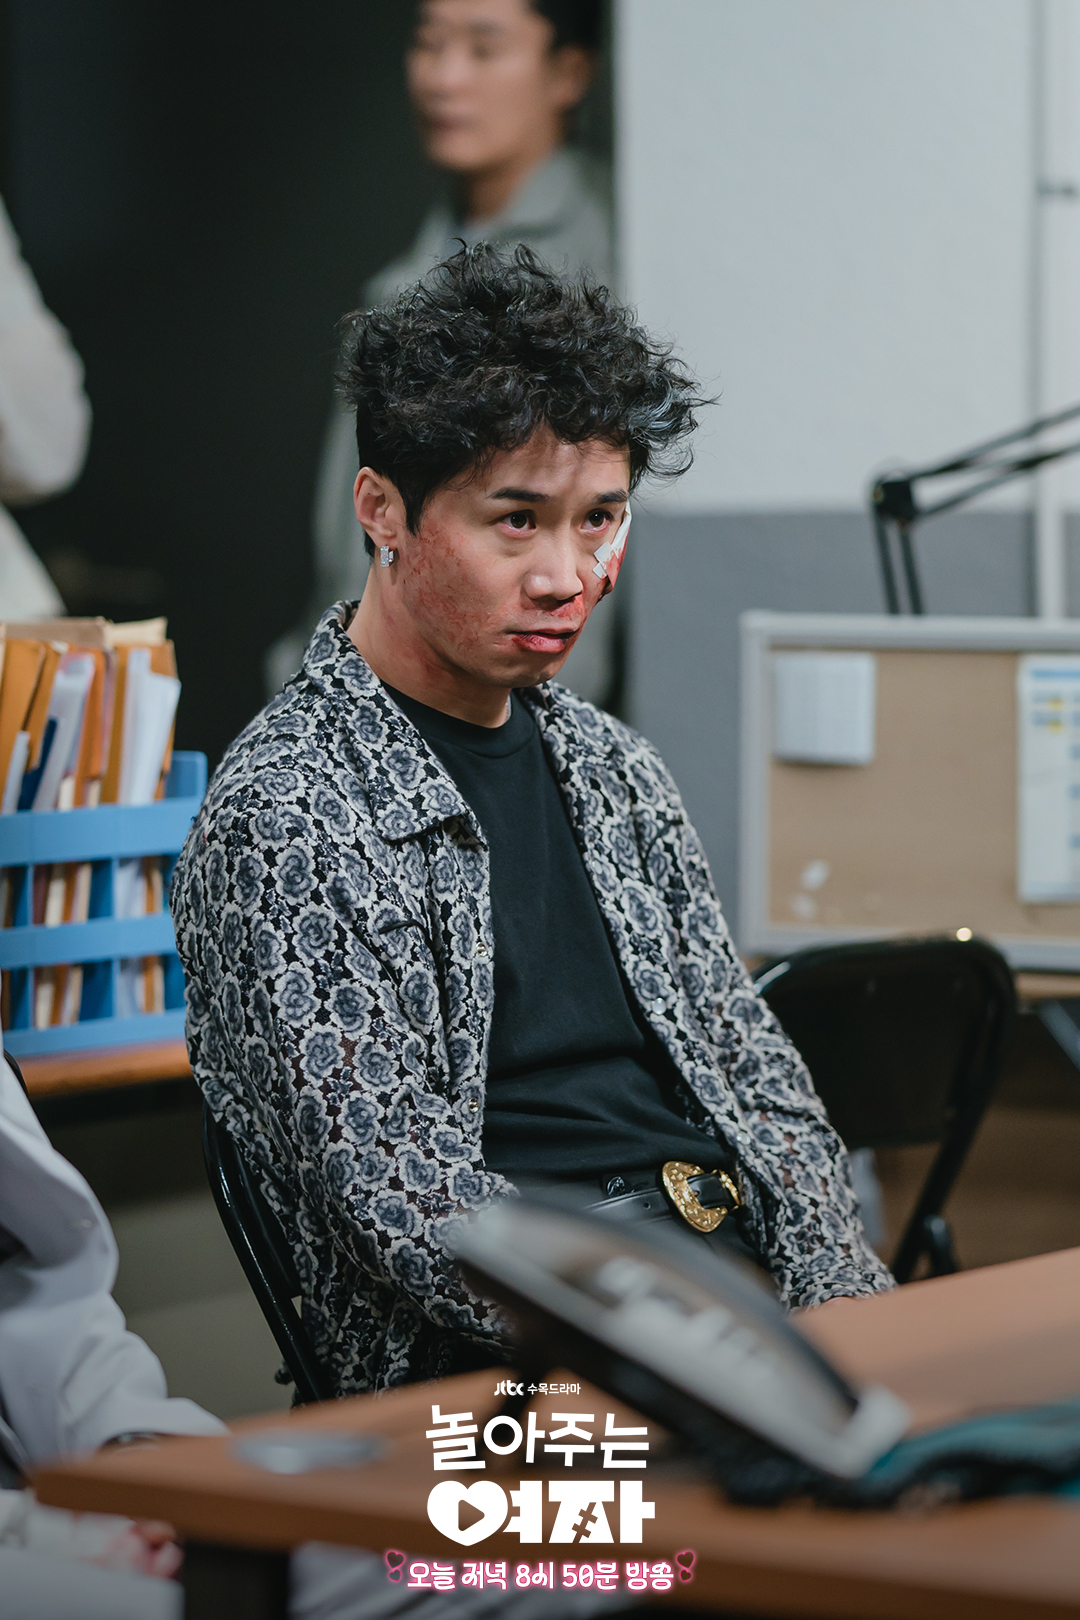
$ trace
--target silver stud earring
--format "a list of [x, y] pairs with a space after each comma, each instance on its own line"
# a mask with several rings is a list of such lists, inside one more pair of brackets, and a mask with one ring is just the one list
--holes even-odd
[[382, 568], [388, 568], [395, 562], [396, 552], [388, 546], [384, 545], [380, 547], [380, 560]]

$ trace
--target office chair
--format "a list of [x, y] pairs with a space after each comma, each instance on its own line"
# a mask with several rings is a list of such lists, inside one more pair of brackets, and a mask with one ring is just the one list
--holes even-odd
[[924, 1254], [934, 1276], [959, 1270], [943, 1209], [992, 1095], [1000, 1067], [1004, 1037], [1016, 1009], [1012, 971], [1001, 954], [986, 941], [935, 937], [807, 949], [765, 964], [752, 975], [757, 988], [804, 1059], [831, 1120], [849, 1150], [935, 1143], [940, 1145], [895, 1254], [891, 1269], [899, 1282], [908, 1282]]
[[217, 1122], [204, 1101], [203, 1108], [203, 1145], [205, 1162], [213, 1196], [226, 1231], [280, 1351], [295, 1388], [295, 1404], [306, 1404], [333, 1398], [335, 1392], [294, 1302], [302, 1290], [282, 1228], [229, 1133]]

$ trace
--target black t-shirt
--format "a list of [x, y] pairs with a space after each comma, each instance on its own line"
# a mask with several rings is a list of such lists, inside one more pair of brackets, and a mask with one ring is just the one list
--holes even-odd
[[515, 695], [510, 718], [500, 728], [484, 728], [447, 715], [388, 688], [392, 697], [441, 760], [480, 822], [489, 847], [494, 938], [494, 1009], [489, 1049], [483, 1147], [488, 1166], [514, 1179], [579, 1179], [653, 1171], [668, 1159], [689, 1160], [707, 1170], [731, 1164], [726, 1147], [681, 1118], [675, 1094], [683, 1087], [673, 1063], [651, 1029], [635, 1014], [534, 719]]

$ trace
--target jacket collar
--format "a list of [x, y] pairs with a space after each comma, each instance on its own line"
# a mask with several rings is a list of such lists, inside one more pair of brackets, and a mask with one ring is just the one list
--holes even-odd
[[[343, 726], [356, 764], [361, 768], [376, 829], [387, 842], [400, 842], [457, 818], [465, 823], [478, 843], [485, 840], [474, 813], [436, 755], [396, 704], [346, 633], [358, 603], [338, 602], [323, 615], [304, 656], [302, 673], [342, 715]], [[517, 693], [533, 713], [558, 766], [568, 765], [580, 752], [593, 752], [596, 746], [574, 712], [578, 700], [547, 684]]]
[[564, 146], [533, 171], [498, 214], [482, 221], [464, 222], [457, 219], [448, 201], [438, 202], [425, 219], [417, 244], [417, 252], [437, 260], [445, 254], [448, 241], [459, 238], [469, 246], [481, 241], [507, 244], [561, 230], [571, 221], [580, 207], [582, 194], [594, 189], [587, 154]]
[[338, 602], [323, 615], [310, 642], [302, 666], [303, 675], [316, 686], [341, 716], [345, 744], [364, 782], [376, 828], [388, 842], [400, 842], [454, 818], [462, 818], [479, 837], [477, 822], [459, 789], [348, 637], [347, 628], [359, 603]]
[[509, 201], [504, 210], [489, 221], [481, 222], [475, 227], [478, 236], [496, 240], [560, 229], [574, 213], [579, 204], [582, 191], [587, 188], [585, 155], [564, 147], [555, 153], [530, 175]]

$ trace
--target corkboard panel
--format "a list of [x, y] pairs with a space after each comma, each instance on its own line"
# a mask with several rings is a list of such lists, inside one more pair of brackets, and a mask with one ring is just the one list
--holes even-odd
[[[1024, 904], [1016, 898], [1017, 786], [1016, 652], [869, 649], [877, 659], [877, 735], [875, 760], [868, 766], [822, 766], [770, 761], [770, 912], [773, 925], [898, 929], [919, 933], [968, 927], [980, 934], [1080, 938], [1080, 904]], [[817, 891], [806, 891], [799, 880], [809, 862], [827, 861], [830, 876]], [[817, 909], [808, 915], [807, 898]]]

